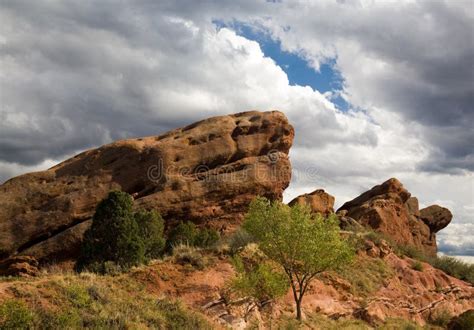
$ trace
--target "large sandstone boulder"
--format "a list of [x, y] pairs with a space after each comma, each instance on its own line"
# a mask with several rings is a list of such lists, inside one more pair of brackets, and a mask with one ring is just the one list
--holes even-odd
[[296, 204], [302, 205], [306, 205], [310, 208], [312, 212], [316, 213], [320, 213], [324, 215], [328, 215], [329, 214], [334, 213], [334, 206], [335, 198], [331, 195], [327, 193], [322, 189], [319, 189], [311, 193], [301, 195], [293, 199], [288, 205], [292, 206]]
[[281, 200], [283, 191], [290, 183], [291, 167], [287, 154], [293, 142], [294, 131], [284, 114], [278, 111], [266, 112], [254, 111], [207, 119], [162, 135], [118, 141], [80, 154], [46, 171], [27, 174], [12, 179], [0, 186], [0, 260], [17, 254], [31, 255], [41, 262], [74, 258], [78, 251], [83, 233], [89, 226], [96, 204], [112, 190], [119, 189], [134, 195], [136, 206], [159, 211], [168, 224], [179, 220], [188, 220], [220, 228], [224, 226], [229, 228], [238, 224], [251, 200], [258, 195]]
[[436, 238], [435, 233], [449, 223], [451, 219], [448, 215], [449, 210], [437, 207], [431, 207], [419, 211], [418, 200], [409, 193], [397, 179], [393, 178], [381, 184], [362, 194], [353, 200], [346, 203], [338, 210], [338, 213], [354, 219], [361, 224], [365, 226], [370, 227], [390, 237], [399, 244], [405, 245], [408, 244], [413, 246], [428, 255], [433, 255], [437, 253]]

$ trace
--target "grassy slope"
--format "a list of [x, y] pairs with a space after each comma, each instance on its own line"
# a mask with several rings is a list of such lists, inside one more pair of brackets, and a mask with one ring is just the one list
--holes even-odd
[[146, 289], [146, 285], [129, 274], [117, 276], [98, 276], [88, 273], [79, 275], [74, 274], [66, 275], [59, 274], [46, 276], [35, 279], [20, 279], [0, 284], [4, 291], [1, 296], [3, 301], [0, 305], [0, 328], [4, 329], [27, 328], [55, 329], [78, 328], [102, 329], [119, 328], [145, 329], [150, 328], [182, 329], [215, 328], [204, 316], [192, 311], [178, 301], [152, 294]]
[[[28, 328], [53, 329], [79, 328], [102, 329], [108, 328], [128, 329], [191, 329], [222, 328], [202, 313], [193, 301], [204, 302], [203, 297], [224, 287], [226, 280], [234, 274], [226, 269], [230, 266], [226, 257], [220, 259], [212, 255], [205, 255], [210, 260], [204, 269], [188, 264], [182, 265], [176, 264], [176, 259], [170, 259], [148, 266], [141, 267], [125, 274], [100, 276], [93, 274], [55, 273], [45, 274], [38, 278], [26, 279], [14, 278], [0, 280], [0, 329]], [[370, 293], [376, 291], [386, 278], [392, 275], [391, 270], [379, 259], [359, 258], [352, 268], [338, 275], [351, 283], [351, 293], [362, 299]], [[294, 321], [292, 313], [287, 313], [277, 319], [264, 321], [267, 327], [282, 329], [309, 328], [318, 329], [370, 329], [371, 327], [363, 321], [351, 319], [332, 320], [317, 313], [309, 314], [304, 322], [299, 324]], [[389, 320], [384, 327], [390, 329], [418, 328], [413, 324], [402, 320]], [[219, 282], [219, 287], [203, 286], [203, 282]], [[194, 299], [189, 299], [188, 294]]]

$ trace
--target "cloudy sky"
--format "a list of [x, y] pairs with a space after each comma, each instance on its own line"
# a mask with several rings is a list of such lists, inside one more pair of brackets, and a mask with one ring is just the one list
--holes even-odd
[[320, 187], [336, 196], [336, 206], [390, 177], [396, 177], [419, 199], [422, 206], [438, 203], [451, 209], [455, 216], [452, 224], [437, 236], [441, 251], [450, 254], [474, 255], [474, 31], [474, 5], [471, 0], [419, 1], [382, 0], [274, 1], [237, 0], [221, 1], [171, 1], [160, 0], [110, 1], [0, 0], [0, 183], [18, 174], [50, 167], [76, 153], [120, 138], [155, 135], [209, 116], [253, 109], [265, 110], [278, 109], [286, 113], [296, 130], [295, 143], [290, 155], [294, 169], [292, 182], [286, 193], [285, 200]]

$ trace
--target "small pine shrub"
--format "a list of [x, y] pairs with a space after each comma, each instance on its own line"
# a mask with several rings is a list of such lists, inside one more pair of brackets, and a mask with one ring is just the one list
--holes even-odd
[[33, 327], [34, 322], [35, 318], [35, 314], [29, 310], [29, 309], [23, 302], [15, 300], [7, 300], [0, 305], [0, 329], [13, 329], [28, 329]]
[[124, 271], [131, 267], [144, 263], [151, 258], [155, 258], [161, 255], [165, 243], [163, 235], [163, 221], [159, 213], [144, 211], [133, 212], [133, 199], [128, 193], [117, 191], [111, 191], [107, 197], [99, 203], [94, 214], [91, 227], [85, 232], [80, 255], [76, 264], [76, 271], [87, 270], [103, 274]]
[[175, 227], [171, 230], [168, 236], [167, 245], [167, 250], [170, 251], [174, 248], [173, 247], [181, 244], [200, 247], [204, 248], [209, 247], [215, 244], [219, 239], [219, 235], [217, 231], [213, 229], [203, 228], [197, 228], [195, 224], [191, 222], [181, 222]]

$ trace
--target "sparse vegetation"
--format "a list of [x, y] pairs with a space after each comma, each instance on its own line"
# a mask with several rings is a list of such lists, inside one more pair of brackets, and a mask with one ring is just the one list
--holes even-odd
[[431, 258], [428, 262], [434, 267], [439, 269], [452, 276], [468, 282], [474, 285], [474, 264], [469, 264], [455, 258], [447, 256], [440, 256], [442, 257]]
[[217, 231], [213, 229], [207, 228], [198, 228], [194, 223], [190, 222], [181, 222], [170, 231], [166, 245], [167, 245], [167, 250], [169, 251], [173, 250], [173, 247], [182, 244], [192, 246], [203, 247], [201, 248], [209, 247], [215, 244], [219, 239], [219, 235]]
[[354, 261], [350, 266], [339, 269], [336, 273], [351, 284], [351, 293], [357, 296], [365, 297], [376, 291], [381, 287], [385, 280], [393, 276], [394, 272], [383, 260], [376, 258], [366, 258], [357, 256]]
[[[81, 328], [94, 329], [211, 329], [210, 324], [201, 316], [183, 306], [180, 302], [171, 300], [167, 298], [158, 298], [150, 294], [145, 290], [145, 286], [128, 274], [123, 274], [119, 276], [96, 276], [87, 272], [80, 275], [57, 275], [35, 284], [21, 281], [14, 285], [20, 293], [7, 300], [0, 302], [0, 329], [77, 329]], [[29, 295], [20, 294], [25, 291], [29, 291]], [[37, 303], [46, 300], [47, 304]]]
[[422, 327], [411, 321], [398, 318], [389, 318], [383, 324], [376, 328], [379, 330], [422, 330], [427, 328]]
[[394, 250], [397, 255], [401, 257], [407, 257], [418, 260], [418, 262], [413, 265], [417, 268], [412, 268], [421, 271], [423, 266], [419, 261], [429, 263], [432, 266], [443, 271], [449, 275], [468, 282], [474, 285], [474, 264], [469, 264], [455, 258], [447, 256], [428, 256], [414, 246], [407, 244], [405, 245], [397, 244], [388, 237], [368, 229], [363, 235], [363, 238], [369, 239], [377, 245], [384, 239]]
[[0, 328], [5, 330], [10, 329], [24, 329], [32, 327], [34, 319], [34, 315], [22, 301], [14, 300], [7, 300], [0, 305]]
[[438, 326], [445, 328], [449, 322], [451, 320], [452, 316], [449, 312], [445, 310], [440, 310], [442, 311], [438, 311], [435, 315], [431, 316], [430, 320], [430, 324]]
[[200, 249], [194, 246], [191, 246], [187, 244], [181, 244], [174, 246], [172, 253], [172, 259], [174, 263], [185, 265], [190, 265], [196, 268], [201, 270], [205, 268], [208, 264], [208, 260], [207, 256], [204, 256]]
[[420, 261], [416, 260], [412, 265], [412, 269], [416, 270], [417, 271], [423, 271], [423, 265]]
[[270, 259], [282, 267], [290, 282], [296, 306], [296, 318], [300, 321], [302, 316], [301, 307], [302, 300], [310, 282], [318, 275], [327, 270], [335, 269], [351, 260], [353, 255], [353, 251], [349, 243], [341, 238], [337, 217], [333, 215], [324, 220], [320, 215], [312, 215], [308, 208], [300, 205], [290, 207], [279, 202], [270, 202], [264, 198], [257, 198], [251, 203], [242, 228], [256, 239], [262, 252]]
[[155, 212], [139, 211], [134, 214], [132, 209], [133, 201], [130, 195], [124, 192], [112, 191], [107, 198], [99, 203], [94, 214], [91, 227], [85, 232], [80, 255], [76, 265], [78, 271], [88, 270], [99, 273], [118, 272], [143, 263], [152, 258], [156, 258], [162, 253], [164, 245], [163, 230], [163, 219]]
[[289, 288], [289, 284], [286, 275], [279, 270], [276, 265], [266, 259], [256, 246], [254, 251], [245, 251], [245, 259], [238, 255], [232, 257], [232, 262], [237, 272], [236, 278], [232, 281], [231, 286], [233, 290], [237, 291], [240, 295], [254, 298], [257, 304], [261, 304], [265, 302], [276, 298], [285, 294]]
[[290, 319], [286, 317], [282, 317], [278, 322], [277, 321], [278, 325], [277, 329], [285, 329], [289, 330], [298, 329], [313, 329], [336, 330], [366, 330], [373, 329], [368, 324], [361, 320], [353, 319], [340, 318], [336, 320], [331, 319], [323, 315], [314, 313], [308, 315], [302, 322], [299, 322], [294, 319]]

